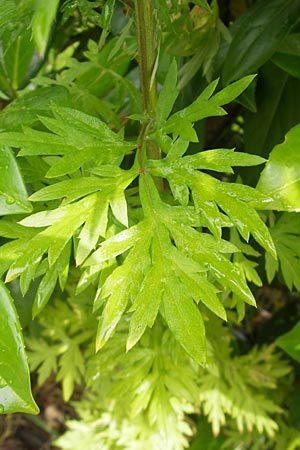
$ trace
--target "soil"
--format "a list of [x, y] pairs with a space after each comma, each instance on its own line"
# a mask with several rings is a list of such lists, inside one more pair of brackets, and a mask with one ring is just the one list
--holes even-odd
[[[40, 415], [34, 416], [20, 413], [0, 416], [0, 450], [57, 450], [52, 441], [66, 430], [65, 423], [67, 419], [77, 417], [72, 407], [63, 401], [62, 394], [60, 388], [51, 377], [41, 388], [33, 387], [33, 391], [34, 397], [40, 409]], [[33, 386], [35, 386], [35, 380], [33, 380]]]

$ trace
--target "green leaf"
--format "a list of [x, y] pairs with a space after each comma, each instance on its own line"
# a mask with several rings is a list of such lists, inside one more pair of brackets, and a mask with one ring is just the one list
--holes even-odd
[[247, 303], [256, 307], [256, 302], [241, 273], [239, 267], [227, 259], [222, 253], [231, 253], [238, 250], [229, 242], [217, 240], [211, 235], [204, 233], [200, 233], [188, 226], [182, 226], [169, 222], [167, 225], [170, 230], [178, 248], [184, 252], [188, 252], [194, 260], [206, 266], [210, 270], [212, 275], [224, 286], [229, 287], [233, 292]]
[[78, 237], [79, 241], [78, 246], [76, 252], [76, 261], [77, 265], [81, 265], [86, 258], [95, 247], [99, 239], [99, 236], [105, 237], [106, 230], [108, 221], [108, 212], [109, 202], [106, 195], [99, 193], [95, 198], [95, 202], [85, 223]]
[[174, 59], [171, 64], [165, 79], [165, 81], [159, 96], [156, 107], [156, 124], [158, 128], [168, 117], [172, 110], [174, 104], [179, 93], [179, 91], [176, 87], [177, 81], [177, 65], [175, 59]]
[[8, 7], [8, 11], [12, 5], [15, 10], [11, 15], [6, 11], [10, 17], [5, 25], [1, 27], [0, 40], [1, 44], [2, 54], [0, 65], [0, 89], [12, 98], [16, 98], [16, 91], [26, 86], [34, 75], [39, 69], [42, 61], [36, 54], [34, 42], [31, 39], [31, 31], [29, 28], [32, 12], [30, 2], [26, 2], [16, 7], [15, 3], [8, 1], [4, 9]]
[[281, 43], [280, 48], [275, 54], [272, 58], [272, 62], [286, 72], [295, 77], [300, 78], [300, 70], [299, 66], [300, 58], [300, 33], [292, 33]]
[[298, 0], [273, 0], [271, 4], [264, 1], [257, 2], [243, 14], [240, 17], [236, 22], [233, 31], [234, 35], [227, 54], [223, 68], [222, 78], [225, 85], [246, 75], [255, 72], [261, 66], [275, 53], [281, 42], [288, 34], [298, 20], [300, 12], [300, 6]]
[[[218, 211], [216, 205], [227, 214], [231, 222], [237, 227], [244, 239], [248, 241], [250, 232], [256, 240], [276, 258], [276, 251], [267, 227], [259, 217], [254, 208], [268, 208], [272, 201], [269, 196], [263, 195], [257, 190], [241, 184], [221, 182], [207, 174], [199, 172], [198, 169], [206, 169], [232, 172], [231, 167], [236, 164], [246, 165], [251, 164], [259, 164], [265, 160], [257, 156], [237, 153], [236, 163], [234, 160], [235, 154], [232, 150], [216, 149], [182, 157], [175, 160], [169, 152], [164, 159], [157, 161], [149, 161], [152, 174], [165, 177], [168, 181], [175, 199], [186, 207], [190, 200], [190, 191], [197, 211], [202, 212], [208, 226], [216, 236], [220, 237], [221, 233], [222, 217]], [[210, 213], [217, 222], [212, 223]], [[224, 222], [223, 226], [229, 225]]]
[[119, 188], [116, 188], [110, 199], [110, 205], [113, 213], [116, 218], [119, 222], [127, 227], [128, 225], [128, 220], [127, 203], [124, 192], [124, 187], [120, 186]]
[[32, 310], [32, 317], [34, 318], [43, 310], [47, 303], [56, 285], [58, 276], [57, 271], [55, 266], [50, 267], [46, 273], [40, 283], [37, 290]]
[[3, 215], [31, 212], [32, 208], [27, 199], [27, 192], [16, 160], [11, 149], [5, 146], [0, 147], [0, 169], [1, 173], [0, 184], [0, 214]]
[[280, 336], [280, 337], [275, 340], [276, 344], [290, 356], [297, 361], [300, 362], [300, 322], [298, 322], [290, 331]]
[[[214, 95], [212, 95], [217, 85], [218, 80], [213, 81], [200, 95], [191, 105], [177, 112], [169, 118], [162, 128], [163, 132], [168, 133], [173, 133], [177, 136], [184, 125], [187, 126], [188, 122], [195, 122], [211, 116], [221, 116], [226, 114], [226, 111], [220, 106], [231, 102], [244, 91], [253, 80], [256, 75], [249, 75], [233, 83]], [[190, 140], [189, 136], [181, 136], [185, 139]]]
[[69, 92], [64, 86], [54, 86], [48, 87], [41, 87], [33, 91], [27, 92], [23, 95], [15, 99], [0, 112], [0, 129], [8, 131], [21, 131], [23, 126], [30, 126], [38, 121], [38, 115], [44, 116], [50, 114], [51, 116], [51, 106], [55, 105], [66, 106], [71, 106], [72, 100]]
[[281, 69], [294, 77], [299, 78], [300, 78], [300, 55], [292, 55], [283, 53], [279, 52], [281, 53], [276, 53], [272, 58], [272, 62], [278, 66]]
[[[212, 150], [203, 151], [193, 155], [185, 156], [180, 163], [183, 167], [189, 167], [195, 169], [204, 169], [222, 172], [233, 173], [232, 166], [253, 166], [261, 164], [266, 160], [258, 156], [240, 152], [235, 152], [234, 149], [214, 149]], [[169, 153], [165, 161], [169, 161]]]
[[[64, 352], [60, 359], [59, 364], [59, 370], [57, 376], [57, 381], [62, 381], [63, 393], [63, 397], [65, 402], [69, 401], [74, 390], [75, 383], [80, 383], [81, 379], [85, 369], [85, 362], [82, 353], [78, 345], [73, 336], [73, 339], [68, 339], [67, 348]], [[72, 370], [69, 370], [71, 366]]]
[[4, 219], [0, 219], [0, 236], [11, 239], [24, 238], [28, 239], [31, 238], [34, 233], [33, 230], [31, 230], [19, 224], [9, 220]]
[[149, 227], [149, 223], [145, 222], [142, 222], [137, 225], [131, 227], [111, 237], [102, 243], [98, 249], [92, 254], [84, 264], [84, 266], [87, 266], [101, 263], [117, 256], [129, 249], [144, 236], [144, 234], [147, 230], [147, 224]]
[[218, 204], [229, 217], [245, 240], [248, 241], [250, 232], [258, 243], [268, 251], [276, 259], [276, 249], [269, 231], [267, 227], [260, 218], [257, 212], [252, 207], [236, 198], [232, 198], [227, 192], [224, 196], [220, 189], [217, 199]]
[[97, 177], [79, 177], [55, 183], [40, 190], [31, 195], [30, 198], [31, 201], [38, 201], [42, 202], [57, 199], [63, 199], [65, 205], [94, 192], [100, 190], [104, 188], [113, 188], [113, 185], [110, 181], [101, 179]]
[[41, 339], [37, 340], [31, 338], [27, 338], [26, 342], [28, 349], [28, 356], [30, 368], [33, 371], [38, 368], [38, 384], [41, 385], [49, 378], [51, 374], [57, 372], [57, 364], [56, 360], [57, 354], [60, 350], [60, 345], [49, 345], [46, 340]]
[[218, 289], [203, 276], [197, 274], [193, 274], [185, 273], [183, 276], [183, 280], [186, 281], [186, 286], [190, 291], [193, 297], [196, 302], [200, 301], [209, 309], [215, 314], [222, 319], [226, 321], [227, 320], [225, 308], [224, 307], [217, 296]]
[[[276, 244], [276, 242], [273, 237], [273, 239], [277, 250], [278, 259], [276, 260], [268, 253], [266, 253], [265, 258], [265, 267], [268, 283], [269, 281], [269, 285], [272, 282], [279, 268], [279, 263], [278, 261], [280, 257], [280, 253], [278, 252], [278, 248]], [[299, 286], [300, 284], [300, 276], [299, 278]]]
[[20, 324], [12, 299], [7, 289], [1, 281], [0, 286], [0, 327], [1, 331], [0, 336], [0, 375], [1, 379], [0, 394], [0, 413], [6, 413], [23, 412], [33, 414], [38, 414], [39, 410], [32, 397], [30, 383], [29, 373]]
[[127, 339], [126, 348], [127, 351], [131, 349], [139, 340], [144, 333], [147, 326], [151, 328], [153, 325], [159, 310], [165, 283], [165, 280], [161, 278], [164, 271], [162, 265], [162, 261], [158, 261], [147, 273], [144, 279], [139, 292], [130, 309], [133, 314], [130, 321], [129, 334]]
[[101, 349], [114, 332], [127, 306], [129, 299], [135, 298], [138, 293], [142, 279], [143, 273], [145, 269], [149, 264], [149, 254], [150, 236], [151, 228], [143, 232], [143, 239], [137, 242], [121, 266], [118, 266], [107, 279], [101, 291], [100, 297], [95, 301], [95, 308], [98, 308], [105, 298], [107, 298], [102, 315], [99, 322], [96, 340], [96, 350]]
[[269, 281], [272, 281], [279, 267], [283, 276], [284, 281], [288, 289], [292, 290], [294, 285], [297, 290], [300, 290], [300, 246], [299, 242], [300, 230], [300, 218], [298, 213], [284, 213], [270, 230], [274, 242], [277, 250], [278, 258], [278, 263], [272, 258], [266, 258], [266, 269]]
[[32, 318], [36, 317], [46, 306], [54, 290], [58, 279], [61, 290], [64, 290], [68, 277], [69, 268], [71, 252], [71, 241], [69, 241], [64, 248], [58, 259], [55, 264], [51, 268], [47, 263], [46, 272], [41, 281], [37, 289], [34, 300], [32, 308]]
[[[163, 298], [163, 315], [169, 327], [175, 338], [191, 357], [201, 365], [204, 365], [206, 361], [206, 354], [205, 331], [203, 320], [199, 311], [191, 296], [189, 296], [185, 289], [182, 289], [182, 285], [178, 281], [175, 275], [171, 276], [170, 274], [169, 282], [166, 286]], [[173, 282], [170, 283], [170, 278]]]
[[59, 0], [52, 0], [46, 3], [42, 0], [34, 0], [33, 4], [34, 8], [34, 12], [32, 20], [32, 35], [41, 55], [45, 53], [52, 25], [55, 18], [56, 14], [59, 4]]
[[34, 130], [30, 128], [24, 127], [23, 133], [15, 132], [5, 132], [0, 134], [0, 144], [10, 145], [21, 149], [18, 156], [59, 155], [64, 157], [59, 158], [49, 170], [47, 174], [48, 177], [57, 177], [72, 173], [89, 161], [97, 161], [97, 163], [112, 163], [118, 158], [129, 152], [137, 146], [134, 143], [125, 141], [115, 133], [103, 122], [99, 119], [70, 108], [62, 107], [53, 107], [52, 110], [55, 118], [43, 117], [39, 116], [39, 119], [52, 133]]
[[270, 208], [288, 211], [300, 211], [300, 159], [299, 155], [300, 135], [300, 127], [298, 124], [288, 132], [283, 143], [275, 146], [271, 153], [265, 168], [261, 174], [259, 181], [256, 188], [275, 200], [270, 204]]
[[[245, 141], [245, 148], [247, 152], [258, 154], [267, 158], [270, 152], [274, 146], [282, 142], [286, 133], [294, 126], [300, 122], [300, 112], [298, 107], [300, 99], [300, 81], [290, 76], [285, 72], [281, 70], [273, 64], [269, 62], [261, 68], [259, 82], [256, 89], [257, 109], [257, 114], [246, 112], [245, 119], [244, 133]], [[256, 183], [259, 176], [259, 171], [245, 171], [242, 172], [242, 177], [244, 181], [253, 185]], [[264, 126], [260, 126], [263, 122]]]
[[35, 276], [31, 269], [32, 264], [36, 264], [41, 258], [44, 253], [48, 250], [48, 260], [50, 268], [58, 260], [68, 242], [72, 237], [77, 229], [84, 223], [88, 216], [90, 209], [94, 203], [95, 193], [75, 203], [52, 211], [44, 211], [28, 217], [21, 222], [28, 226], [43, 227], [49, 225], [49, 227], [37, 234], [30, 240], [22, 246], [22, 250], [19, 257], [12, 264], [6, 277], [9, 282], [29, 270], [30, 277]]

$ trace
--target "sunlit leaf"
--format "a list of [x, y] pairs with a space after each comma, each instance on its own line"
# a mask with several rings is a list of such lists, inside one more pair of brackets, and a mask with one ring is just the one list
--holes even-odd
[[41, 54], [44, 54], [46, 49], [52, 24], [53, 24], [59, 4], [59, 0], [52, 0], [46, 3], [42, 0], [34, 0], [33, 4], [34, 6], [34, 12], [32, 20], [32, 32], [34, 40]]
[[271, 153], [265, 168], [261, 174], [259, 181], [257, 185], [257, 189], [273, 198], [275, 201], [270, 204], [270, 208], [288, 211], [300, 211], [300, 159], [299, 155], [300, 135], [300, 126], [298, 125], [289, 131], [286, 135], [284, 142], [275, 146]]

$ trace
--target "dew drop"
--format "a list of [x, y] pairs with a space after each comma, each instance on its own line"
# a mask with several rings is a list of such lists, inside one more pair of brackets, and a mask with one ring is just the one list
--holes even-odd
[[6, 203], [9, 205], [11, 205], [15, 203], [15, 201], [14, 197], [8, 196], [6, 196]]

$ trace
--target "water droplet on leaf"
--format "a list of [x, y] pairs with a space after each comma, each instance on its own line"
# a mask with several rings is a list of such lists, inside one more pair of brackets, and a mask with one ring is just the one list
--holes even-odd
[[15, 201], [14, 197], [8, 196], [6, 196], [6, 203], [9, 205], [11, 205], [15, 203]]

